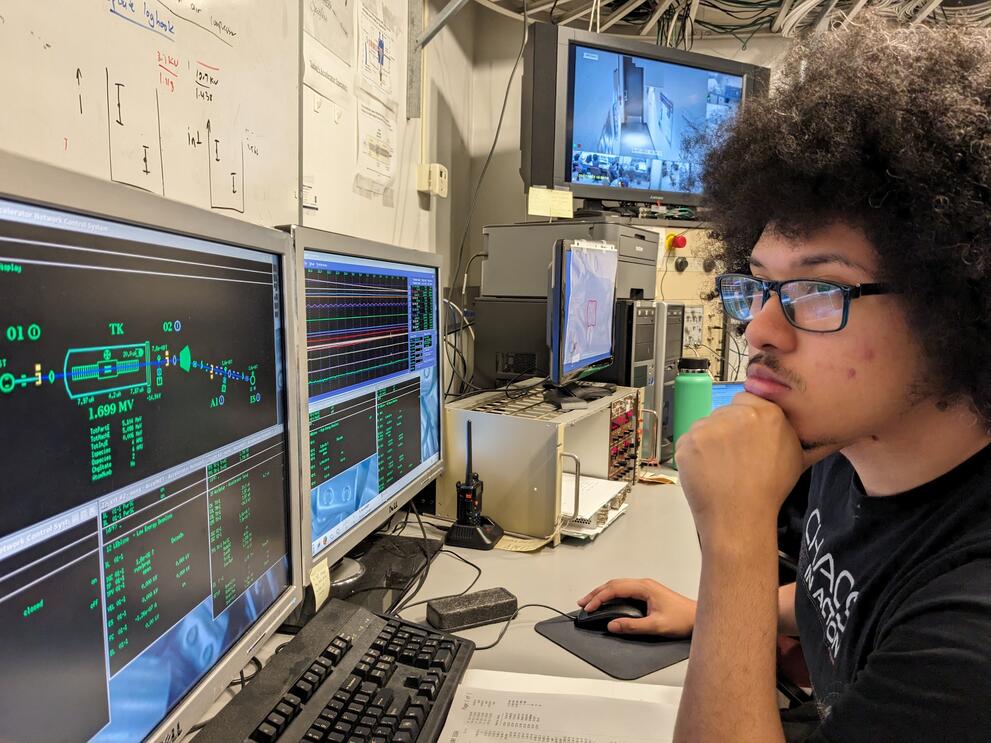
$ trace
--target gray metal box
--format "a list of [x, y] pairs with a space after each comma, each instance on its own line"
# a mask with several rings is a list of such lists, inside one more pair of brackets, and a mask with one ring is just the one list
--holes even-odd
[[548, 267], [551, 261], [553, 245], [557, 239], [587, 239], [612, 243], [620, 253], [617, 280], [617, 299], [653, 299], [655, 295], [656, 269], [659, 243], [659, 234], [650, 230], [611, 221], [589, 219], [572, 221], [544, 222], [485, 226], [482, 231], [486, 255], [482, 262], [481, 295], [493, 297], [547, 297]]

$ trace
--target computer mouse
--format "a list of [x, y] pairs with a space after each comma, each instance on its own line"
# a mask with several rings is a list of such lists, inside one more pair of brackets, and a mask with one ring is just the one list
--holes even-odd
[[646, 617], [648, 613], [647, 605], [645, 601], [629, 598], [623, 598], [606, 602], [592, 612], [587, 612], [582, 608], [574, 618], [575, 626], [582, 629], [601, 631], [606, 631], [608, 623], [615, 619], [627, 618], [636, 619]]

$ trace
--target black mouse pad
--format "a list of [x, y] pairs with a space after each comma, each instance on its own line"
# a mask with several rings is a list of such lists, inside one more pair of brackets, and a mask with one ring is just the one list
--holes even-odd
[[565, 617], [557, 617], [537, 623], [534, 629], [541, 635], [612, 677], [623, 680], [633, 680], [689, 658], [690, 640], [675, 640], [653, 636], [614, 635], [603, 632], [577, 628], [572, 620], [577, 611]]

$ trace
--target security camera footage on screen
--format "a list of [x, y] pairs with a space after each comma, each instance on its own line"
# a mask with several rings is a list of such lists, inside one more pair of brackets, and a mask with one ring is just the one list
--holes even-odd
[[571, 101], [570, 179], [572, 183], [618, 188], [697, 193], [701, 191], [698, 154], [690, 151], [691, 138], [735, 113], [741, 102], [743, 77], [575, 45]]
[[316, 556], [439, 461], [439, 422], [440, 410], [438, 337], [437, 274], [434, 268], [308, 251], [304, 252], [310, 446], [312, 554]]
[[568, 374], [610, 357], [612, 353], [613, 310], [618, 259], [618, 252], [613, 248], [573, 246], [566, 254], [564, 345], [562, 360], [564, 374]]

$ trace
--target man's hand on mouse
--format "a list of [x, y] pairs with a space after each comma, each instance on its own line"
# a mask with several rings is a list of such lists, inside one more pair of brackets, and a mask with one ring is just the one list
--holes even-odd
[[648, 615], [640, 619], [625, 618], [612, 620], [607, 627], [608, 632], [619, 634], [653, 634], [674, 637], [689, 637], [694, 626], [695, 614], [695, 602], [651, 579], [613, 579], [599, 586], [578, 601], [578, 605], [588, 612], [596, 611], [603, 603], [619, 598], [632, 598], [647, 602]]
[[719, 408], [710, 415], [697, 421], [677, 442], [675, 455], [682, 487], [689, 502], [702, 543], [731, 543], [745, 538], [756, 529], [775, 524], [781, 505], [805, 468], [831, 452], [827, 447], [804, 452], [798, 436], [779, 406], [755, 395], [744, 392], [735, 396], [731, 405]]

